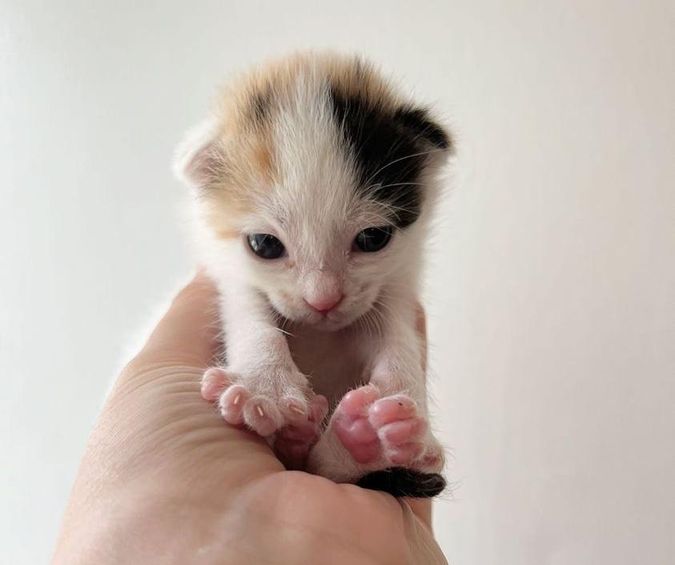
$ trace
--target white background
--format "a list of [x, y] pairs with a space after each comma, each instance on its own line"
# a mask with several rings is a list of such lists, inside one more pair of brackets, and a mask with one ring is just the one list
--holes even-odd
[[455, 564], [667, 564], [675, 560], [675, 41], [675, 10], [671, 1], [376, 1], [286, 2], [48, 1], [0, 0], [0, 355], [2, 439], [0, 478], [0, 561], [10, 564], [47, 562], [86, 437], [130, 335], [188, 272], [191, 264], [178, 221], [182, 189], [168, 171], [172, 150], [184, 130], [203, 117], [215, 86], [232, 70], [297, 47], [333, 47], [364, 52], [438, 108], [453, 126], [459, 145], [453, 193], [444, 201], [429, 271], [428, 300], [436, 426], [455, 456], [448, 471], [456, 492], [436, 504], [435, 531], [447, 555]]

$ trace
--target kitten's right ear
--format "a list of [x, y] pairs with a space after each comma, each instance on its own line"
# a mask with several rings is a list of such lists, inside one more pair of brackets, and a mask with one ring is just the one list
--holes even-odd
[[174, 156], [173, 169], [176, 176], [185, 183], [194, 188], [204, 188], [217, 179], [222, 168], [224, 160], [219, 138], [219, 132], [215, 119], [210, 119], [197, 126], [188, 132], [185, 138], [178, 147]]

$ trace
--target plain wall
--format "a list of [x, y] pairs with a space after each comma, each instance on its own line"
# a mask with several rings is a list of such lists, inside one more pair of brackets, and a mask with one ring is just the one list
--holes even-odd
[[675, 259], [675, 9], [672, 1], [398, 1], [174, 2], [1, 0], [0, 5], [0, 358], [2, 438], [0, 476], [0, 562], [31, 565], [48, 560], [84, 442], [131, 335], [191, 269], [178, 218], [183, 189], [170, 175], [171, 152], [185, 130], [204, 116], [215, 86], [233, 70], [298, 47], [332, 47], [363, 52], [436, 107], [452, 125], [459, 145], [452, 190], [444, 201], [429, 263], [428, 306], [436, 428], [454, 454], [447, 472], [455, 490], [436, 504], [435, 529], [443, 549], [454, 564], [667, 564], [675, 560]]

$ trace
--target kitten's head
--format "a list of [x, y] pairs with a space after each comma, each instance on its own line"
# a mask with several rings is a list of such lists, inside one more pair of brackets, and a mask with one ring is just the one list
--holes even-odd
[[248, 74], [223, 93], [213, 118], [183, 144], [175, 166], [181, 177], [194, 187], [203, 242], [212, 273], [226, 272], [225, 263], [237, 262], [237, 268], [285, 319], [330, 330], [347, 326], [370, 310], [384, 291], [409, 282], [408, 276], [415, 273], [421, 251], [422, 227], [434, 199], [436, 174], [452, 149], [449, 135], [431, 119], [427, 111], [401, 98], [369, 65], [357, 58], [310, 54], [286, 59]]

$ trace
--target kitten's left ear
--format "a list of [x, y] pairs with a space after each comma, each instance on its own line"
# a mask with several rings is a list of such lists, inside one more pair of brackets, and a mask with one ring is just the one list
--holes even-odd
[[173, 165], [174, 172], [178, 178], [193, 188], [205, 188], [216, 179], [224, 161], [223, 153], [220, 144], [218, 126], [213, 118], [202, 123], [188, 132], [184, 140], [178, 147], [175, 154]]
[[404, 128], [413, 134], [420, 140], [426, 142], [434, 148], [440, 151], [446, 150], [449, 154], [454, 153], [454, 147], [452, 138], [446, 129], [433, 120], [430, 116], [428, 110], [422, 108], [406, 107], [396, 111], [395, 116], [395, 120]]

